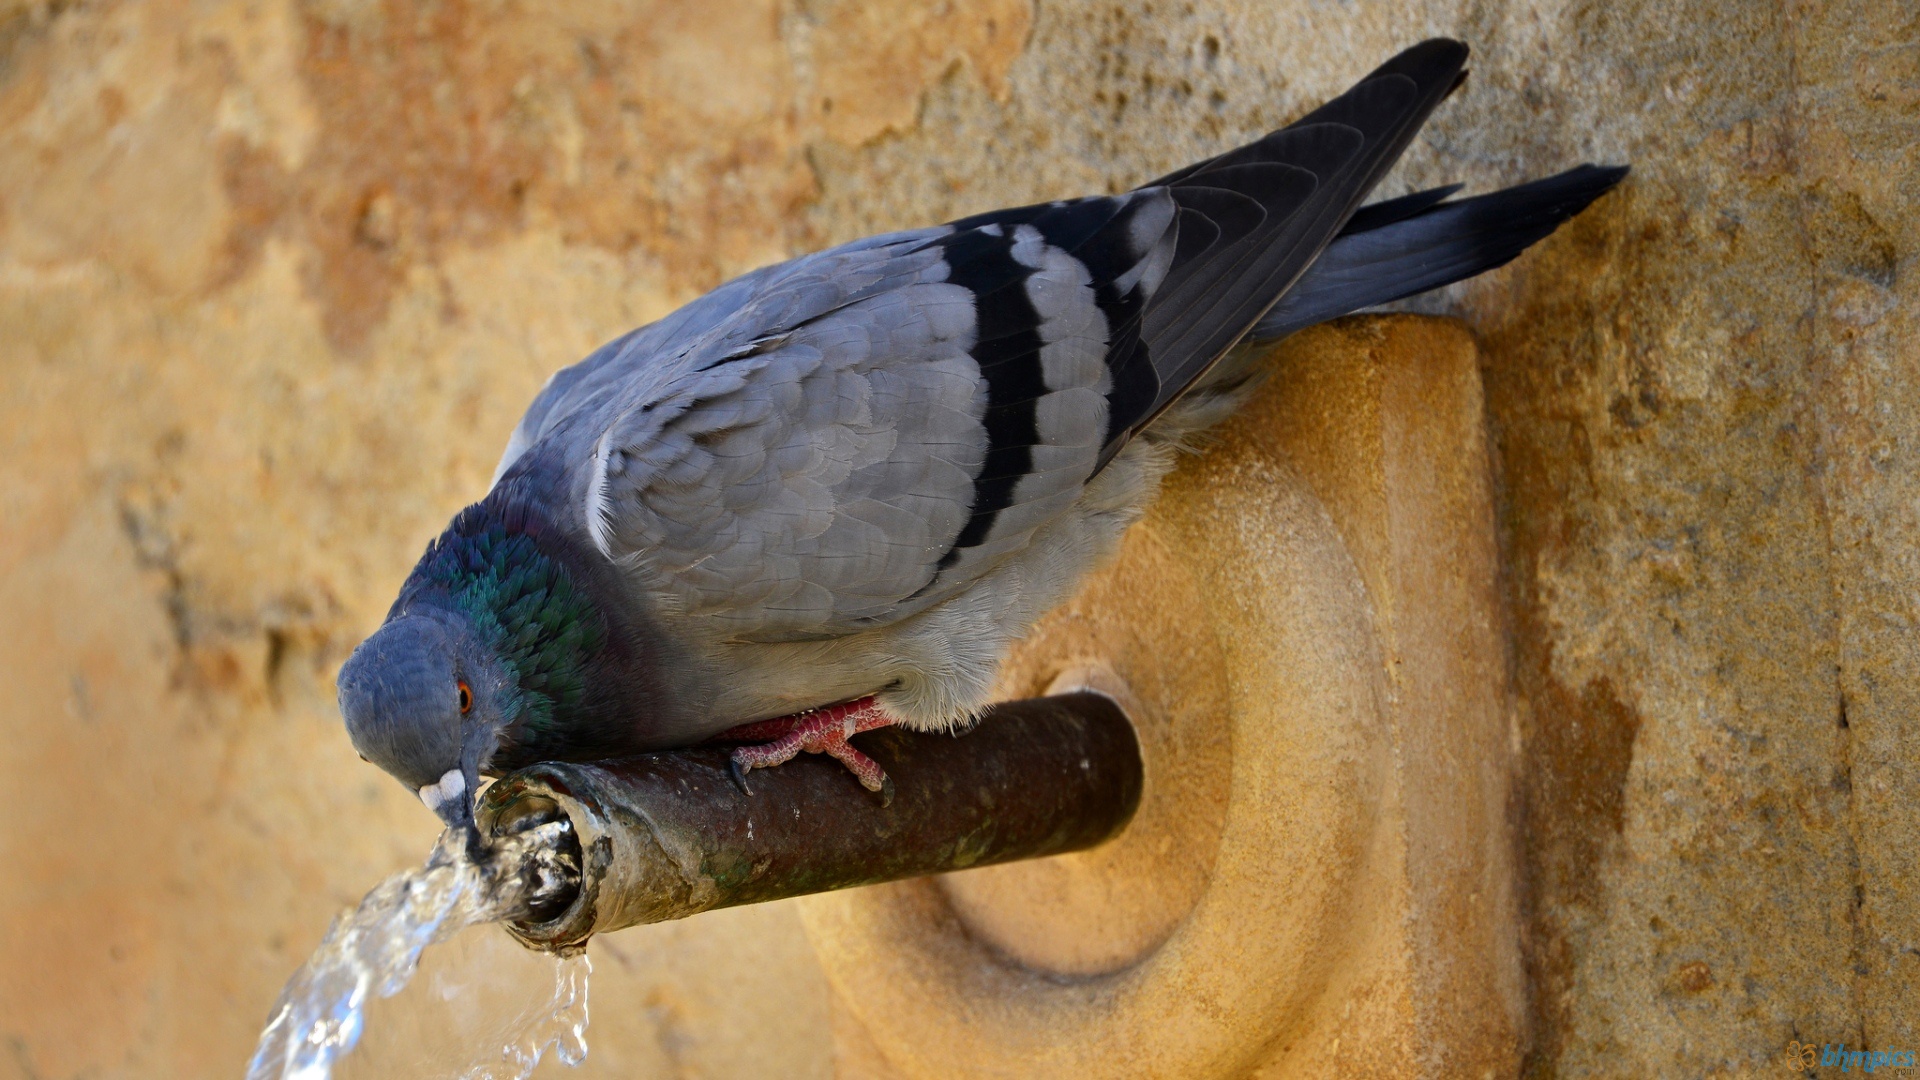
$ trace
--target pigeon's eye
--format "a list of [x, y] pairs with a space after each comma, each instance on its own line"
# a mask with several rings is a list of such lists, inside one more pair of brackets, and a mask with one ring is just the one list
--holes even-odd
[[473, 704], [472, 692], [466, 681], [462, 680], [457, 682], [459, 711], [462, 715], [470, 712]]

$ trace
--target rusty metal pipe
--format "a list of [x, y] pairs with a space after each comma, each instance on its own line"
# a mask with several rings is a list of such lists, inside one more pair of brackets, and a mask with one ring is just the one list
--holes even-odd
[[561, 890], [508, 927], [525, 944], [538, 949], [569, 952], [592, 935], [715, 909], [1085, 849], [1117, 835], [1136, 810], [1142, 786], [1141, 758], [1131, 723], [1114, 701], [1095, 693], [1079, 693], [998, 704], [959, 737], [885, 729], [856, 737], [858, 746], [884, 766], [896, 785], [893, 802], [884, 808], [838, 762], [813, 754], [751, 775], [752, 796], [741, 793], [729, 779], [725, 748], [697, 748], [591, 764], [540, 764], [512, 774], [489, 787], [478, 813], [481, 831], [496, 838], [565, 816], [572, 824], [560, 862], [580, 866], [578, 889]]

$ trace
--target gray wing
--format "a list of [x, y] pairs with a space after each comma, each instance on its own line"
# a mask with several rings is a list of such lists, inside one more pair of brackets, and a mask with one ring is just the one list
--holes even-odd
[[931, 230], [879, 237], [756, 272], [615, 343], [555, 378], [530, 411], [514, 442], [568, 469], [582, 527], [603, 555], [629, 567], [663, 613], [705, 617], [737, 639], [770, 640], [839, 635], [906, 617], [944, 599], [1031, 541], [1035, 531], [1072, 507], [1089, 480], [1126, 442], [1237, 342], [1326, 246], [1425, 116], [1456, 82], [1465, 47], [1433, 41], [1408, 51], [1294, 127], [1130, 193], [999, 211]]
[[[595, 544], [608, 558], [631, 562], [665, 612], [706, 617], [741, 639], [768, 640], [837, 635], [896, 620], [940, 601], [1030, 538], [1034, 530], [1070, 507], [1093, 472], [1108, 429], [1108, 323], [1098, 303], [1100, 289], [1151, 291], [1172, 261], [1175, 205], [1163, 189], [1052, 206], [1031, 222], [949, 226], [798, 260], [765, 277], [737, 310], [629, 377], [629, 389], [602, 408], [581, 508]], [[1078, 214], [1078, 245], [1059, 247], [1041, 231]]]
[[[662, 354], [670, 354], [676, 343], [724, 320], [748, 304], [767, 283], [794, 269], [792, 263], [770, 265], [735, 278], [657, 321], [634, 330], [600, 347], [585, 359], [555, 373], [538, 394], [511, 435], [493, 476], [494, 485], [529, 448], [565, 422], [620, 391], [624, 383], [638, 376]], [[875, 236], [837, 250], [844, 253], [885, 246], [897, 239], [918, 233]]]

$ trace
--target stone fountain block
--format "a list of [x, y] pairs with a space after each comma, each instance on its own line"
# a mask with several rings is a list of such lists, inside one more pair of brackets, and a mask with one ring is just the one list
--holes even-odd
[[1138, 724], [1148, 771], [1136, 822], [1116, 841], [1083, 853], [805, 899], [802, 918], [830, 983], [838, 1074], [848, 1077], [1513, 1076], [1523, 1047], [1524, 1003], [1509, 804], [1514, 753], [1482, 396], [1473, 338], [1454, 321], [1398, 316], [1349, 320], [1302, 334], [1274, 351], [1268, 380], [1201, 452], [1184, 460], [1118, 557], [1014, 651], [999, 690], [1008, 699], [1087, 685], [1118, 697]]

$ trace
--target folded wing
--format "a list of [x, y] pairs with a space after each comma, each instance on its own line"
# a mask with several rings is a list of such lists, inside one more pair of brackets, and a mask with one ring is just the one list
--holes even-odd
[[664, 614], [698, 615], [740, 639], [775, 640], [838, 635], [908, 617], [941, 600], [1031, 542], [1035, 533], [1071, 507], [1094, 474], [1265, 316], [1347, 223], [1362, 199], [1460, 77], [1466, 47], [1438, 40], [1410, 48], [1336, 100], [1266, 138], [1128, 193], [996, 211], [934, 229], [877, 237], [756, 272], [617, 342], [556, 377], [529, 411], [502, 465], [503, 478], [533, 468], [566, 473], [582, 531], [603, 555], [627, 565]]

